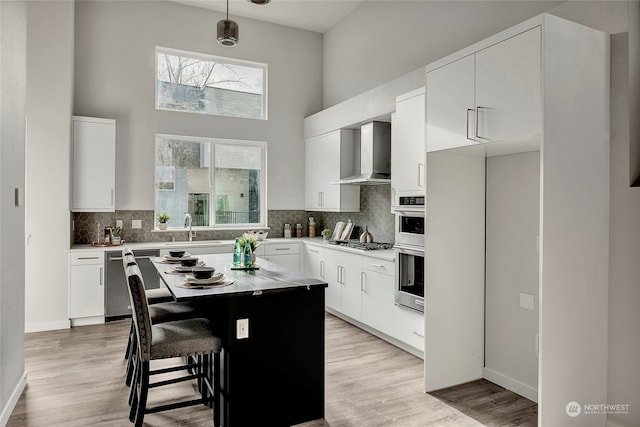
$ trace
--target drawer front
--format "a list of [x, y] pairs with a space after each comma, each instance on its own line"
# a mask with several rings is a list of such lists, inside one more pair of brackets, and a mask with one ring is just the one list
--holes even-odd
[[394, 319], [394, 337], [399, 340], [421, 351], [424, 351], [424, 315], [421, 313], [411, 309], [399, 306], [395, 306]]
[[349, 253], [345, 251], [338, 250], [326, 248], [325, 253], [325, 258], [330, 259], [336, 261], [341, 265], [352, 265], [360, 267], [362, 255], [358, 254]]
[[266, 244], [264, 250], [265, 255], [275, 255], [294, 254], [298, 254], [300, 251], [300, 243], [278, 243], [276, 244]]
[[302, 250], [303, 254], [311, 256], [315, 256], [324, 257], [324, 248], [318, 246], [306, 244], [304, 244]]
[[375, 258], [371, 257], [363, 256], [361, 266], [363, 270], [375, 271], [384, 274], [391, 275], [395, 275], [395, 263], [394, 261]]
[[98, 264], [102, 265], [104, 262], [104, 252], [100, 251], [90, 251], [86, 252], [72, 252], [70, 255], [70, 265], [89, 265]]

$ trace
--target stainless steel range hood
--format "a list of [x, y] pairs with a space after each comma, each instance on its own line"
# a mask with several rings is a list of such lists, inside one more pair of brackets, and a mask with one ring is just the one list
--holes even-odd
[[349, 177], [344, 178], [331, 184], [352, 185], [382, 185], [391, 183], [391, 127], [390, 123], [377, 121], [372, 121], [361, 126], [360, 137], [360, 173]]

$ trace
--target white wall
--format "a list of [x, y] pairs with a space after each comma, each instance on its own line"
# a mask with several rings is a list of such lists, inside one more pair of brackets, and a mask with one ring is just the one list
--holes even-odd
[[[540, 194], [540, 152], [517, 154], [487, 158], [486, 209], [486, 257], [485, 362], [484, 376], [533, 400], [537, 400], [538, 360], [535, 351], [535, 335], [538, 331], [539, 281], [537, 239], [539, 230]], [[531, 295], [534, 301], [533, 311], [520, 308], [520, 293]]]
[[19, 188], [24, 189], [26, 71], [27, 18], [25, 2], [0, 2], [0, 95], [0, 308], [0, 426], [5, 425], [25, 384], [24, 361], [24, 215], [24, 204], [16, 206], [14, 202], [14, 189]]
[[[240, 25], [240, 44], [232, 48], [221, 47], [215, 40], [216, 22], [224, 16], [212, 11], [166, 2], [144, 1], [92, 2], [78, 2], [76, 6], [76, 42], [74, 114], [110, 118], [117, 121], [116, 178], [116, 209], [137, 209], [152, 210], [154, 206], [154, 133], [161, 133], [268, 141], [268, 209], [304, 209], [304, 164], [303, 117], [321, 110], [322, 84], [322, 38], [320, 34], [247, 19], [233, 17]], [[220, 117], [189, 113], [154, 111], [155, 45], [266, 63], [269, 67], [268, 105], [269, 117], [267, 121]]]
[[74, 1], [29, 1], [28, 8], [27, 80], [28, 86], [27, 108], [28, 120], [27, 134], [26, 207], [26, 226], [29, 237], [26, 250], [27, 260], [25, 279], [26, 332], [68, 328], [68, 259], [65, 250], [69, 248], [69, 235], [70, 129], [72, 106], [73, 72]]
[[545, 1], [367, 1], [324, 35], [323, 102], [325, 108], [408, 73], [518, 23], [543, 12], [561, 3]]
[[631, 404], [631, 413], [627, 415], [612, 415], [608, 418], [621, 426], [640, 426], [640, 370], [637, 365], [640, 358], [640, 336], [637, 332], [637, 325], [640, 325], [640, 311], [637, 307], [637, 303], [640, 299], [640, 287], [637, 282], [640, 275], [640, 264], [637, 259], [640, 252], [640, 187], [629, 187], [629, 152], [630, 138], [629, 127], [630, 121], [637, 120], [638, 116], [629, 115], [628, 74], [626, 49], [630, 41], [627, 34], [620, 34], [612, 37], [611, 100], [612, 121], [610, 166], [611, 172], [610, 278], [609, 297], [609, 349], [608, 372], [608, 400], [612, 403]]

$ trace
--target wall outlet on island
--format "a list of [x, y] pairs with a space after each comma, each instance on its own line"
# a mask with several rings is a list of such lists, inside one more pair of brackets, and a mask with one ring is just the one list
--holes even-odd
[[249, 336], [249, 320], [250, 319], [247, 318], [243, 319], [237, 319], [236, 324], [236, 331], [237, 339], [247, 339]]

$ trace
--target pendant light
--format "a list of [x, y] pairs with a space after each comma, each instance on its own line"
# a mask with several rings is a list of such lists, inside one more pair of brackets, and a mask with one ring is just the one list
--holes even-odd
[[227, 0], [227, 14], [226, 19], [218, 21], [217, 26], [217, 39], [218, 43], [224, 46], [231, 47], [237, 45], [239, 42], [239, 26], [235, 21], [229, 20], [229, 0]]

